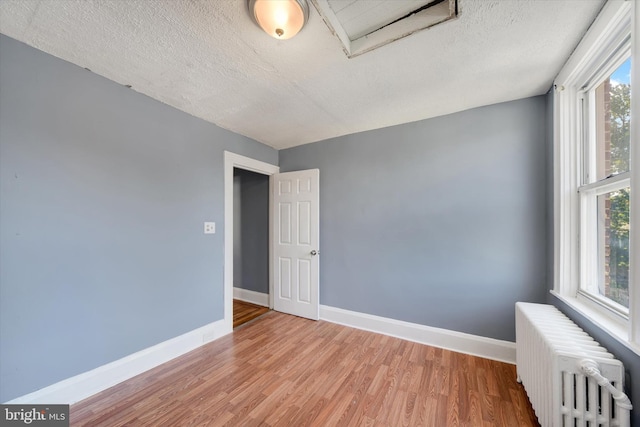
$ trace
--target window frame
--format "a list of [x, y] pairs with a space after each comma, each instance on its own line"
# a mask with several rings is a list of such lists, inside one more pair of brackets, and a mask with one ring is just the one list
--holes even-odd
[[[598, 196], [621, 190], [631, 186], [630, 172], [628, 171], [598, 179], [597, 166], [599, 159], [597, 149], [597, 120], [595, 116], [598, 110], [595, 90], [606, 79], [631, 56], [631, 39], [630, 34], [621, 41], [621, 45], [614, 48], [614, 52], [603, 52], [606, 58], [604, 63], [595, 63], [593, 73], [578, 91], [580, 110], [577, 117], [581, 131], [578, 142], [580, 177], [577, 190], [579, 197], [579, 222], [580, 271], [577, 297], [590, 299], [621, 318], [624, 323], [628, 321], [629, 309], [601, 294], [599, 290], [600, 268], [602, 263], [599, 239], [600, 230], [598, 226]], [[620, 41], [620, 33], [611, 42]], [[590, 70], [586, 69], [584, 75]]]
[[[590, 134], [585, 126], [594, 124], [584, 120], [585, 111], [592, 107], [589, 92], [629, 50], [632, 57], [632, 79], [637, 70], [638, 35], [636, 31], [639, 11], [634, 1], [610, 0], [605, 5], [589, 30], [563, 68], [554, 82], [554, 252], [554, 281], [552, 293], [598, 325], [636, 353], [640, 354], [640, 277], [637, 260], [640, 247], [634, 247], [633, 241], [638, 239], [640, 224], [638, 212], [631, 209], [630, 257], [629, 288], [630, 296], [628, 312], [581, 288], [587, 276], [592, 273], [593, 267], [581, 261], [594, 246], [593, 231], [588, 232], [585, 228], [588, 223], [586, 201], [591, 197], [587, 194], [598, 194], [609, 188], [617, 188], [628, 182], [631, 188], [630, 205], [638, 204], [636, 194], [640, 188], [640, 175], [637, 170], [638, 146], [638, 125], [632, 118], [630, 171], [597, 182], [595, 177], [586, 181], [582, 163], [593, 159], [583, 159], [585, 139]], [[639, 82], [632, 81], [632, 117], [638, 117]]]

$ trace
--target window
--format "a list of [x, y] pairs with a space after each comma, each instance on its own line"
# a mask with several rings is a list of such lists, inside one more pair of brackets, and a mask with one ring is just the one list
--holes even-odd
[[632, 207], [639, 205], [640, 173], [636, 170], [638, 163], [638, 127], [632, 119], [638, 112], [632, 109], [632, 100], [640, 96], [636, 82], [630, 82], [637, 48], [631, 24], [632, 18], [640, 13], [634, 2], [622, 1], [609, 1], [557, 77], [554, 88], [554, 294], [599, 325], [628, 347], [640, 355], [640, 267], [633, 264], [640, 246], [634, 239], [639, 240], [640, 216]]
[[629, 253], [630, 141], [630, 73], [631, 67], [630, 48], [628, 40], [613, 54], [614, 60], [608, 60], [604, 65], [604, 77], [590, 79], [578, 95], [581, 108], [579, 119], [583, 130], [579, 151], [581, 179], [577, 190], [580, 198], [580, 262], [581, 268], [580, 291], [623, 317], [628, 319], [629, 309]]

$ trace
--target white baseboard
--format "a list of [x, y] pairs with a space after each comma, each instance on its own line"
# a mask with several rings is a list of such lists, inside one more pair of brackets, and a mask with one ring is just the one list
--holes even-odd
[[328, 306], [320, 305], [320, 319], [355, 328], [383, 334], [419, 343], [512, 364], [516, 362], [516, 353], [515, 343], [438, 328], [396, 320], [342, 309]]
[[269, 295], [266, 293], [262, 293], [235, 287], [233, 289], [233, 295], [234, 299], [236, 299], [262, 306], [269, 307]]
[[224, 320], [219, 320], [179, 336], [142, 350], [115, 361], [86, 372], [64, 380], [7, 402], [9, 404], [72, 404], [155, 367], [232, 332], [233, 331], [225, 327]]

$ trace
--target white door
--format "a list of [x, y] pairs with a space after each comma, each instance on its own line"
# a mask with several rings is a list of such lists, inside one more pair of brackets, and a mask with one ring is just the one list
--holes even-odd
[[272, 174], [272, 210], [273, 232], [272, 269], [274, 289], [273, 301], [275, 310], [315, 320], [319, 318], [319, 169]]

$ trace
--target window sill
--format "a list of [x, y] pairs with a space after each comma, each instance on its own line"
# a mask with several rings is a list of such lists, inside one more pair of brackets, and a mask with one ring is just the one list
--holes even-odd
[[552, 290], [550, 293], [560, 300], [565, 303], [592, 322], [620, 343], [638, 355], [640, 355], [640, 345], [629, 340], [628, 327], [625, 322], [616, 320], [595, 309], [589, 304], [575, 297], [568, 297], [560, 294]]

